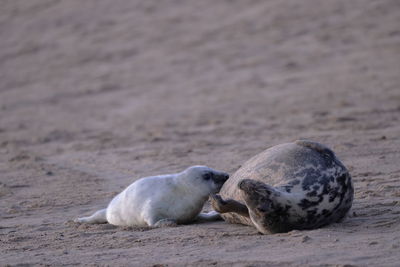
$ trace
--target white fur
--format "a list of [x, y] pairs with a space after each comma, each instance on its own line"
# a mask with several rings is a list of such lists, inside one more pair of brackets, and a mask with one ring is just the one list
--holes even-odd
[[75, 219], [75, 222], [86, 223], [103, 223], [107, 222], [114, 225], [123, 226], [158, 226], [171, 225], [193, 221], [197, 216], [202, 219], [209, 220], [214, 220], [220, 218], [218, 213], [199, 214], [206, 200], [211, 193], [215, 193], [220, 189], [218, 185], [214, 183], [213, 179], [207, 180], [203, 179], [202, 174], [209, 172], [223, 174], [205, 166], [193, 166], [180, 173], [141, 178], [133, 183], [112, 199], [107, 208], [96, 212], [92, 216]]

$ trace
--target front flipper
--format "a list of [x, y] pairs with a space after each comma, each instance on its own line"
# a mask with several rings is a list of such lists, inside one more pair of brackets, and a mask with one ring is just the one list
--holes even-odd
[[214, 210], [220, 213], [225, 213], [232, 212], [237, 213], [243, 216], [248, 217], [249, 217], [249, 215], [248, 208], [243, 204], [235, 200], [231, 199], [229, 199], [223, 200], [221, 196], [219, 195], [211, 195], [210, 198], [212, 206]]
[[205, 221], [211, 221], [222, 220], [222, 218], [219, 212], [213, 211], [212, 211], [205, 213], [201, 213], [197, 215], [196, 219], [198, 220]]
[[176, 227], [177, 225], [177, 224], [176, 220], [172, 219], [162, 219], [158, 221], [152, 226], [155, 227]]
[[259, 232], [265, 234], [282, 232], [286, 232], [292, 229], [292, 225], [289, 221], [291, 205], [286, 200], [286, 198], [278, 190], [262, 182], [249, 179], [244, 179], [239, 182], [238, 186], [241, 191], [241, 194], [249, 210], [251, 220]]

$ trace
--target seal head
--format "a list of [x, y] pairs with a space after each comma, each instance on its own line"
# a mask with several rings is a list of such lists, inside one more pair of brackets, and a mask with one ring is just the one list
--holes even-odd
[[[182, 176], [182, 180], [186, 180], [190, 185], [191, 187], [195, 186], [200, 190], [206, 193], [207, 197], [211, 193], [215, 193], [219, 192], [225, 182], [229, 177], [228, 173], [223, 172], [212, 169], [206, 166], [191, 166], [184, 171]], [[185, 183], [185, 181], [182, 182]]]

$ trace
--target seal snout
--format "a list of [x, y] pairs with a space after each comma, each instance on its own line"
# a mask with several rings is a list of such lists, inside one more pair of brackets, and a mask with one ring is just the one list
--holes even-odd
[[215, 183], [221, 184], [225, 183], [228, 179], [229, 178], [229, 174], [224, 172], [220, 172], [219, 174], [214, 176], [214, 179]]

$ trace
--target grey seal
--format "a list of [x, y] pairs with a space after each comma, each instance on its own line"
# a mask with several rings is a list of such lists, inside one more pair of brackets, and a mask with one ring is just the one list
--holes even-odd
[[285, 232], [295, 229], [313, 229], [341, 221], [351, 208], [354, 195], [353, 185], [350, 173], [335, 155], [333, 151], [324, 145], [315, 142], [304, 140], [297, 141], [271, 147], [250, 159], [227, 180], [220, 191], [220, 195], [212, 196], [212, 207], [228, 222], [255, 226], [259, 232], [266, 234], [272, 233]]

